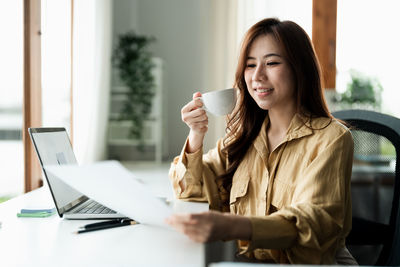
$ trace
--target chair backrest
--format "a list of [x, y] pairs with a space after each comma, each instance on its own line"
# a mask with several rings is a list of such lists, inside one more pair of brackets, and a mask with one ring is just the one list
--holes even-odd
[[[399, 209], [400, 187], [400, 119], [384, 114], [372, 111], [362, 110], [344, 110], [331, 113], [333, 116], [349, 124], [353, 137], [355, 146], [352, 179], [353, 219], [353, 228], [347, 239], [346, 244], [360, 264], [367, 265], [379, 265], [383, 266], [400, 265], [400, 244]], [[377, 252], [375, 256], [372, 255]]]

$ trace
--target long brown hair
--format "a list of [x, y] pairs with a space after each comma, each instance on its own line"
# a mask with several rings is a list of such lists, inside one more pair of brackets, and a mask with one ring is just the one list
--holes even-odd
[[305, 31], [298, 25], [291, 21], [282, 21], [272, 18], [268, 18], [260, 21], [251, 27], [247, 32], [243, 40], [236, 71], [234, 87], [239, 89], [238, 107], [230, 117], [227, 126], [227, 135], [224, 141], [226, 145], [222, 152], [227, 153], [229, 164], [226, 174], [220, 177], [223, 186], [229, 193], [232, 182], [233, 175], [250, 146], [259, 133], [260, 129], [269, 111], [261, 109], [249, 94], [245, 80], [244, 73], [249, 52], [252, 44], [257, 37], [264, 35], [271, 34], [283, 48], [284, 56], [288, 62], [293, 73], [295, 81], [296, 98], [298, 113], [306, 115], [310, 118], [317, 117], [327, 117], [333, 119], [327, 107], [322, 88], [321, 73], [319, 63], [314, 50], [310, 39]]

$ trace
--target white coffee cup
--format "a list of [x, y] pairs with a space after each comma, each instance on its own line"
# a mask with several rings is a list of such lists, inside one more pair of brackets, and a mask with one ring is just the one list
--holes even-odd
[[229, 114], [232, 112], [236, 104], [236, 93], [235, 88], [230, 88], [228, 89], [219, 90], [215, 91], [211, 91], [203, 94], [200, 98], [202, 101], [204, 106], [203, 107], [205, 110], [217, 116], [221, 116]]

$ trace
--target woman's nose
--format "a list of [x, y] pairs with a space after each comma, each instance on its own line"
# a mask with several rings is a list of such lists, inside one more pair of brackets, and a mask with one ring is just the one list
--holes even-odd
[[265, 79], [266, 74], [263, 65], [258, 65], [254, 71], [253, 75], [253, 79], [254, 81], [258, 81], [264, 79]]

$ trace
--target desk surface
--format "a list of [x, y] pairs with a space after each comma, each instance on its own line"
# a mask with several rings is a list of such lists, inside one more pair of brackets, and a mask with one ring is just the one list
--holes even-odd
[[[47, 218], [19, 218], [15, 215], [20, 209], [34, 205], [38, 207], [53, 207], [50, 194], [47, 188], [41, 188], [34, 191], [3, 203], [0, 206], [0, 220], [2, 224], [0, 231], [0, 266], [7, 266], [204, 266], [205, 250], [204, 245], [191, 241], [185, 236], [175, 231], [146, 225], [136, 225], [103, 230], [77, 235], [72, 233], [80, 226], [95, 221], [60, 219], [57, 214]], [[174, 210], [181, 212], [197, 212], [207, 210], [208, 206], [203, 203], [195, 203], [174, 201]]]

